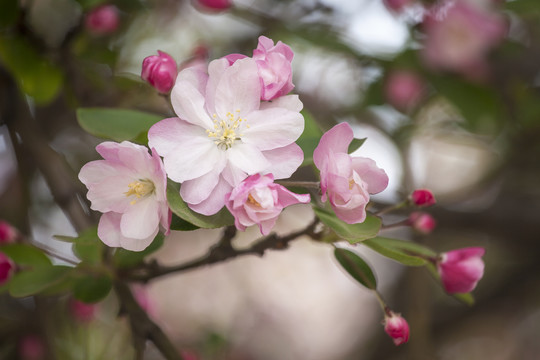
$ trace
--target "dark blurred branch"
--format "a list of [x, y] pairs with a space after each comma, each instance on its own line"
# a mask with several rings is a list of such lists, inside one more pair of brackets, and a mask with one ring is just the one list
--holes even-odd
[[321, 234], [315, 231], [319, 222], [316, 218], [305, 228], [285, 236], [279, 236], [274, 233], [262, 238], [247, 248], [243, 249], [236, 249], [232, 246], [231, 241], [234, 237], [236, 233], [236, 229], [232, 226], [227, 227], [220, 241], [209, 250], [206, 255], [194, 260], [175, 266], [161, 266], [156, 262], [146, 263], [141, 267], [122, 274], [126, 279], [145, 282], [158, 277], [173, 273], [177, 273], [209, 265], [225, 261], [243, 255], [254, 255], [263, 256], [266, 251], [270, 249], [279, 250], [287, 249], [289, 243], [299, 237], [305, 235], [310, 237], [315, 240], [320, 239]]

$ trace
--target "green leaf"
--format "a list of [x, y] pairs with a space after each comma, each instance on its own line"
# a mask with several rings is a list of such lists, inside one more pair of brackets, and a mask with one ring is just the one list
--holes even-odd
[[527, 17], [533, 17], [540, 16], [540, 8], [537, 0], [514, 0], [516, 1], [506, 2], [505, 5], [506, 9], [510, 10], [510, 11], [514, 12], [520, 16]]
[[24, 38], [7, 35], [0, 35], [0, 60], [11, 73], [22, 91], [34, 99], [37, 104], [47, 104], [55, 98], [60, 90], [63, 82], [63, 75], [60, 69], [52, 64], [38, 53], [28, 40]]
[[86, 275], [77, 279], [73, 288], [73, 293], [76, 298], [81, 301], [87, 303], [94, 303], [99, 301], [106, 297], [109, 293], [112, 287], [112, 279], [110, 275], [106, 274], [94, 274], [90, 275]]
[[79, 108], [77, 111], [78, 122], [83, 129], [94, 136], [119, 142], [124, 141], [137, 141], [142, 144], [148, 143], [144, 135], [149, 129], [153, 125], [165, 117], [158, 115], [135, 110], [108, 108]]
[[9, 291], [12, 297], [24, 297], [38, 294], [43, 292], [50, 288], [52, 288], [65, 281], [71, 275], [73, 268], [66, 266], [40, 266], [32, 269], [19, 272], [12, 278], [9, 284]]
[[2, 8], [0, 12], [0, 28], [10, 26], [15, 24], [18, 18], [20, 13], [19, 9], [18, 0], [3, 0], [2, 4]]
[[301, 136], [296, 142], [301, 148], [304, 153], [304, 160], [301, 166], [310, 165], [313, 163], [313, 152], [318, 145], [322, 135], [322, 131], [310, 113], [305, 110], [301, 111], [305, 121], [304, 131]]
[[80, 236], [74, 240], [73, 249], [74, 254], [82, 261], [92, 264], [98, 264], [102, 262], [102, 257], [104, 249], [104, 245], [99, 238], [97, 234], [97, 227], [91, 227], [80, 234]]
[[351, 154], [357, 150], [364, 144], [367, 139], [367, 138], [358, 139], [354, 137], [348, 148], [348, 154]]
[[138, 264], [143, 261], [145, 257], [153, 253], [159, 249], [163, 245], [164, 241], [164, 234], [158, 234], [151, 244], [147, 248], [142, 251], [138, 252], [131, 251], [121, 248], [117, 249], [114, 255], [114, 262], [118, 268], [127, 268], [132, 267]]
[[171, 230], [180, 231], [191, 231], [201, 228], [191, 223], [190, 223], [174, 214], [173, 213], [170, 228]]
[[371, 268], [362, 258], [352, 251], [340, 248], [336, 248], [334, 252], [335, 257], [343, 268], [356, 280], [369, 289], [375, 290], [377, 286], [377, 282], [374, 274]]
[[234, 223], [234, 218], [225, 207], [217, 214], [210, 216], [205, 216], [192, 211], [180, 196], [179, 192], [180, 188], [180, 185], [168, 179], [167, 192], [167, 199], [172, 212], [184, 220], [192, 224], [201, 228], [219, 228], [231, 225]]
[[106, 2], [108, 0], [76, 0], [81, 6], [83, 9], [84, 10], [88, 10], [98, 6], [99, 5]]
[[378, 217], [368, 214], [365, 221], [363, 223], [353, 224], [348, 224], [339, 219], [334, 213], [314, 206], [314, 212], [321, 221], [324, 224], [333, 230], [338, 235], [352, 244], [354, 244], [377, 236], [381, 226], [381, 221]]
[[13, 260], [16, 264], [26, 266], [46, 266], [52, 264], [49, 258], [39, 249], [31, 245], [25, 244], [8, 244], [0, 247], [0, 251], [4, 253]]
[[438, 256], [436, 252], [424, 246], [414, 242], [382, 237], [377, 237], [372, 239], [372, 242], [376, 242], [378, 245], [383, 246], [389, 249], [392, 249], [396, 251], [400, 251], [408, 254], [412, 256], [417, 255], [422, 255], [425, 257], [429, 257], [434, 258]]
[[413, 256], [398, 247], [390, 246], [384, 242], [378, 240], [381, 238], [375, 238], [366, 240], [361, 243], [382, 255], [408, 266], [422, 266], [426, 264], [426, 260], [416, 256]]

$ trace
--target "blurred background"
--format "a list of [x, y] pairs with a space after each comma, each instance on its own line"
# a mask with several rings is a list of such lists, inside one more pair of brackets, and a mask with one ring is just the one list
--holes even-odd
[[[142, 59], [160, 50], [169, 53], [181, 65], [193, 60], [212, 60], [234, 52], [250, 56], [260, 34], [287, 44], [294, 50], [293, 82], [308, 115], [325, 131], [338, 122], [350, 122], [358, 138], [368, 138], [357, 155], [371, 157], [389, 174], [390, 187], [372, 199], [380, 206], [397, 203], [418, 187], [432, 189], [438, 204], [428, 210], [438, 225], [427, 235], [406, 227], [385, 231], [384, 236], [414, 240], [439, 251], [471, 246], [485, 246], [486, 273], [474, 292], [476, 303], [470, 307], [446, 295], [424, 268], [407, 268], [358, 245], [355, 250], [364, 254], [377, 273], [380, 289], [389, 306], [408, 320], [412, 334], [408, 343], [396, 348], [383, 331], [382, 316], [375, 298], [340, 269], [332, 255], [333, 247], [304, 238], [293, 242], [287, 251], [268, 251], [263, 258], [249, 256], [159, 279], [134, 289], [140, 302], [188, 359], [374, 359], [461, 359], [534, 360], [540, 352], [540, 242], [540, 5], [537, 0], [458, 0], [454, 1], [378, 0], [278, 0], [188, 1], [174, 0], [2, 0], [0, 7], [0, 217], [34, 242], [58, 255], [57, 264], [76, 261], [69, 244], [54, 240], [53, 235], [75, 235], [82, 222], [76, 214], [63, 212], [84, 199], [85, 190], [76, 177], [83, 164], [98, 157], [94, 149], [100, 140], [85, 133], [76, 122], [77, 107], [116, 107], [141, 110], [172, 117], [167, 98], [140, 79]], [[45, 296], [16, 299], [0, 293], [0, 359], [135, 359], [127, 321], [117, 317], [119, 306], [113, 295], [93, 306], [82, 305], [67, 297]], [[166, 264], [177, 264], [203, 254], [221, 235], [216, 229], [172, 233], [154, 257]], [[314, 215], [309, 205], [289, 208], [277, 223], [276, 232], [285, 234], [308, 225]], [[113, 18], [104, 26], [90, 22], [88, 16], [102, 5], [114, 5]], [[259, 237], [258, 229], [252, 228], [235, 238], [235, 244], [243, 247]], [[144, 359], [162, 359], [160, 353], [149, 344]], [[384, 219], [389, 223], [406, 219], [408, 214], [397, 212]]]

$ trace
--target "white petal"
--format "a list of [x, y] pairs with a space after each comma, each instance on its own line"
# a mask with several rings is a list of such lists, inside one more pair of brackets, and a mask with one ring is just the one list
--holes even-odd
[[302, 164], [304, 157], [303, 151], [295, 142], [289, 145], [284, 147], [261, 152], [272, 165], [263, 172], [273, 174], [275, 179], [285, 179], [290, 177], [298, 168]]
[[107, 245], [111, 247], [120, 247], [120, 238], [122, 237], [120, 229], [120, 220], [122, 215], [117, 213], [109, 212], [102, 215], [99, 221], [98, 228], [98, 237]]
[[151, 196], [141, 199], [140, 199], [127, 210], [122, 216], [120, 226], [122, 234], [125, 237], [137, 239], [143, 239], [148, 237], [156, 231], [159, 227], [159, 207], [157, 201]]
[[231, 164], [232, 164], [249, 175], [255, 174], [263, 171], [268, 168], [271, 164], [263, 155], [259, 149], [253, 145], [240, 143], [236, 143], [233, 147], [227, 150], [227, 156]]
[[230, 65], [228, 60], [224, 58], [212, 60], [208, 66], [209, 77], [208, 82], [206, 88], [206, 109], [209, 114], [212, 115], [216, 113], [215, 104], [215, 94], [221, 78], [225, 71]]
[[209, 129], [213, 126], [211, 119], [206, 110], [205, 105], [205, 98], [193, 85], [188, 82], [179, 81], [175, 85], [171, 94], [171, 102], [178, 117], [192, 124]]
[[243, 132], [242, 141], [253, 145], [262, 150], [270, 150], [286, 146], [297, 140], [304, 130], [304, 120], [302, 115], [297, 112], [293, 112], [283, 108], [272, 108], [264, 110], [251, 112], [247, 117], [247, 127]]
[[222, 175], [225, 180], [232, 186], [234, 187], [238, 184], [248, 176], [245, 172], [241, 170], [229, 162], [227, 166], [223, 169]]
[[148, 143], [150, 148], [155, 148], [159, 155], [166, 156], [180, 144], [190, 140], [195, 137], [207, 137], [204, 129], [198, 126], [195, 126], [184, 121], [178, 118], [167, 118], [156, 123], [149, 129], [148, 136]]
[[164, 167], [169, 177], [175, 181], [181, 183], [187, 180], [194, 179], [206, 174], [221, 163], [225, 161], [225, 155], [223, 151], [219, 150], [215, 144], [208, 138], [203, 138], [197, 137], [180, 144], [164, 158]]
[[225, 160], [216, 166], [213, 170], [206, 174], [197, 178], [183, 182], [181, 186], [180, 193], [183, 200], [191, 204], [198, 204], [207, 199], [211, 192], [217, 185], [222, 171], [226, 163]]
[[285, 95], [287, 96], [282, 96], [270, 101], [265, 102], [261, 102], [260, 110], [274, 108], [284, 108], [294, 112], [299, 112], [303, 109], [303, 104], [300, 100], [298, 95]]
[[159, 231], [159, 228], [156, 228], [154, 233], [153, 233], [149, 236], [143, 239], [134, 239], [125, 237], [121, 237], [120, 242], [121, 240], [121, 247], [131, 251], [141, 251], [147, 248], [152, 242], [156, 236]]
[[194, 211], [207, 216], [216, 214], [225, 204], [225, 195], [232, 190], [232, 186], [227, 183], [221, 176], [220, 180], [217, 185], [207, 199], [198, 204], [188, 204], [190, 208]]

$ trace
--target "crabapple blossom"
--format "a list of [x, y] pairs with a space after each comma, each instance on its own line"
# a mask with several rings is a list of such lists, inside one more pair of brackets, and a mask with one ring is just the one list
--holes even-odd
[[385, 95], [388, 102], [397, 109], [401, 111], [406, 111], [414, 107], [421, 99], [424, 92], [425, 86], [424, 82], [418, 75], [411, 71], [403, 70], [397, 70], [391, 72], [388, 76], [385, 83]]
[[419, 232], [423, 234], [428, 234], [432, 232], [436, 226], [436, 222], [434, 218], [430, 214], [422, 212], [414, 212], [409, 215], [409, 217], [406, 222], [414, 229]]
[[423, 26], [426, 36], [422, 56], [425, 63], [434, 68], [459, 72], [474, 77], [484, 76], [486, 68], [485, 57], [492, 48], [501, 40], [505, 33], [506, 26], [502, 18], [485, 10], [467, 3], [462, 0], [458, 0], [454, 3], [449, 3], [438, 11], [431, 12], [424, 20]]
[[161, 93], [165, 94], [169, 92], [173, 86], [177, 75], [177, 65], [174, 59], [168, 54], [158, 50], [158, 55], [147, 56], [143, 61], [141, 75], [142, 79], [148, 82]]
[[392, 338], [395, 345], [400, 345], [408, 342], [409, 338], [409, 334], [410, 330], [407, 321], [399, 314], [389, 311], [389, 315], [385, 315], [384, 325], [384, 329], [387, 334]]
[[217, 11], [221, 10], [225, 10], [231, 7], [232, 5], [232, 1], [230, 0], [196, 0], [196, 4], [206, 9], [211, 10]]
[[471, 291], [475, 288], [478, 281], [482, 278], [484, 270], [484, 263], [481, 257], [485, 254], [485, 249], [480, 247], [471, 247], [454, 250], [441, 254], [440, 260], [437, 263], [437, 268], [440, 275], [443, 286], [447, 292], [451, 294], [456, 293], [466, 293]]
[[116, 31], [119, 25], [119, 16], [118, 9], [113, 5], [104, 5], [96, 7], [92, 10], [86, 15], [85, 22], [85, 26], [88, 31], [95, 35], [105, 35], [110, 34]]
[[350, 224], [363, 222], [366, 217], [365, 208], [370, 199], [370, 194], [375, 194], [384, 190], [388, 184], [388, 177], [384, 170], [380, 169], [372, 159], [361, 157], [352, 157], [347, 153], [349, 145], [353, 139], [353, 132], [349, 124], [342, 123], [335, 126], [323, 135], [313, 155], [314, 164], [320, 170], [322, 198], [323, 202], [328, 198], [332, 207], [338, 218]]
[[303, 106], [297, 95], [283, 96], [271, 102], [260, 102], [261, 85], [255, 60], [248, 58], [239, 59], [231, 65], [227, 59], [223, 58], [210, 62], [207, 74], [196, 67], [186, 68], [179, 73], [171, 94], [171, 102], [178, 117], [165, 119], [152, 126], [148, 132], [149, 146], [154, 148], [163, 157], [164, 167], [169, 178], [181, 184], [180, 195], [193, 211], [206, 215], [216, 214], [225, 204], [225, 195], [248, 176], [258, 173], [272, 173], [276, 179], [290, 177], [303, 161], [303, 152], [295, 142], [303, 131], [304, 120], [300, 112]]
[[431, 191], [426, 189], [418, 189], [413, 191], [410, 198], [413, 204], [417, 206], [424, 207], [430, 206], [435, 204], [436, 202], [435, 198]]
[[7, 282], [12, 276], [15, 270], [15, 265], [13, 261], [7, 256], [4, 253], [0, 252], [0, 285], [1, 285]]
[[307, 194], [302, 195], [293, 193], [281, 185], [273, 183], [274, 179], [272, 174], [260, 175], [262, 174], [256, 174], [248, 177], [234, 188], [225, 198], [227, 208], [234, 215], [236, 228], [243, 231], [249, 226], [257, 224], [262, 234], [267, 235], [274, 226], [279, 215], [284, 208], [291, 205], [299, 203], [309, 203], [311, 195]]
[[109, 142], [100, 143], [96, 148], [97, 152], [105, 159], [90, 162], [83, 166], [79, 174], [79, 178], [88, 188], [87, 196], [91, 203], [91, 209], [103, 212], [98, 225], [98, 236], [107, 245], [113, 247], [121, 247], [134, 251], [141, 251], [147, 247], [158, 233], [160, 224], [168, 234], [170, 226], [171, 213], [168, 207], [166, 196], [166, 175], [160, 158], [154, 148], [149, 155], [148, 148], [125, 141], [121, 143]]
[[15, 242], [15, 241], [18, 236], [18, 231], [12, 226], [8, 223], [4, 221], [0, 221], [0, 244], [12, 243]]

